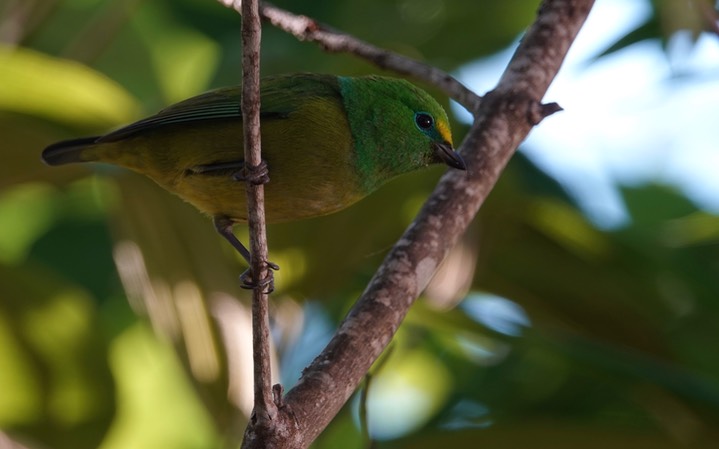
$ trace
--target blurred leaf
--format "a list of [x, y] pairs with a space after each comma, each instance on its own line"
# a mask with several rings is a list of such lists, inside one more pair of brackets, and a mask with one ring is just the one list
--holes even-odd
[[220, 49], [217, 43], [192, 28], [183, 27], [171, 20], [171, 15], [158, 4], [150, 3], [135, 16], [134, 24], [151, 56], [154, 70], [158, 77], [165, 101], [169, 104], [181, 101], [206, 89], [217, 67]]
[[652, 40], [659, 40], [665, 49], [670, 39], [677, 33], [683, 31], [688, 31], [692, 41], [695, 42], [703, 31], [713, 32], [708, 23], [712, 18], [704, 15], [713, 11], [713, 20], [717, 21], [715, 8], [711, 6], [711, 0], [652, 0], [648, 2], [651, 6], [650, 14], [646, 20], [620, 38], [596, 56], [597, 59], [614, 53], [637, 43]]
[[151, 330], [142, 324], [137, 324], [122, 333], [114, 342], [109, 354], [111, 366], [118, 383], [118, 414], [106, 438], [99, 447], [103, 449], [153, 449], [161, 447], [167, 449], [205, 449], [221, 446], [210, 418], [195, 395], [171, 346], [158, 340]]
[[528, 217], [536, 228], [565, 248], [579, 257], [592, 259], [608, 256], [611, 248], [610, 242], [599, 232], [588, 223], [585, 218], [575, 209], [564, 203], [556, 201], [539, 199], [530, 206]]
[[713, 380], [699, 376], [666, 362], [622, 348], [613, 347], [594, 341], [569, 336], [557, 339], [563, 350], [572, 353], [572, 359], [585, 363], [591, 367], [596, 366], [606, 371], [655, 383], [668, 390], [687, 399], [712, 406], [715, 410], [719, 410], [719, 381]]
[[53, 57], [25, 48], [10, 48], [0, 46], [0, 65], [3, 69], [0, 73], [0, 109], [37, 115], [68, 125], [106, 127], [129, 121], [138, 113], [138, 105], [123, 89], [108, 78], [83, 65], [71, 61]]
[[680, 218], [668, 221], [664, 227], [664, 241], [671, 246], [681, 246], [700, 245], [717, 244], [719, 241], [719, 217], [703, 212], [695, 212]]
[[20, 268], [8, 268], [0, 265], [0, 340], [7, 350], [2, 352], [0, 358], [3, 374], [0, 381], [7, 382], [22, 376], [20, 383], [0, 384], [0, 391], [14, 391], [0, 400], [0, 427], [24, 433], [48, 446], [59, 448], [94, 447], [98, 445], [111, 421], [114, 410], [114, 387], [105, 356], [107, 348], [100, 329], [95, 305], [86, 292], [60, 279], [37, 264], [28, 264]]
[[650, 429], [630, 429], [620, 426], [614, 427], [593, 425], [570, 419], [557, 419], [549, 417], [536, 416], [528, 419], [514, 420], [485, 428], [463, 430], [452, 432], [443, 431], [422, 433], [391, 445], [392, 448], [423, 449], [431, 449], [439, 447], [447, 447], [456, 448], [482, 446], [497, 449], [533, 448], [574, 449], [580, 447], [584, 449], [604, 449], [608, 448], [621, 449], [713, 449], [719, 436], [716, 431], [696, 434], [689, 430], [688, 435], [682, 435], [683, 439], [670, 438], [665, 435], [653, 433]]
[[40, 235], [48, 229], [54, 216], [53, 199], [53, 190], [49, 186], [41, 184], [21, 184], [14, 188], [0, 192], [0, 227], [3, 231], [0, 235], [0, 263], [8, 264], [21, 262], [30, 250], [31, 246]]
[[661, 29], [657, 20], [656, 16], [653, 15], [635, 29], [623, 36], [596, 56], [597, 59], [610, 55], [637, 43], [652, 39], [655, 39], [661, 36]]
[[42, 263], [49, 267], [54, 267], [56, 274], [61, 275], [82, 285], [92, 293], [94, 298], [99, 301], [105, 300], [118, 292], [119, 284], [111, 255], [112, 247], [112, 240], [105, 222], [107, 211], [114, 202], [112, 185], [98, 178], [84, 178], [70, 186], [65, 194], [56, 194], [52, 196], [52, 206], [54, 221], [53, 226], [35, 240], [29, 258], [34, 262]]
[[27, 349], [19, 345], [11, 324], [12, 317], [8, 316], [4, 311], [0, 311], [0, 367], [0, 385], [4, 391], [0, 398], [0, 427], [8, 428], [37, 420], [42, 400], [39, 382], [33, 370], [31, 355]]
[[[396, 438], [421, 427], [435, 415], [447, 401], [451, 388], [451, 374], [440, 360], [424, 349], [417, 348], [409, 350], [394, 351], [378, 372], [372, 376], [372, 380], [369, 387], [367, 405], [369, 432], [372, 437], [382, 440]], [[404, 413], [395, 413], [399, 409]]]
[[[634, 188], [624, 188], [622, 192], [624, 200], [631, 216], [633, 228], [649, 231], [658, 231], [657, 223], [686, 216], [695, 212], [698, 208], [675, 189], [668, 186], [656, 184], [649, 184]], [[656, 236], [652, 232], [651, 236]]]
[[330, 424], [327, 428], [310, 447], [313, 449], [335, 449], [340, 447], [343, 449], [368, 449], [368, 443], [363, 437], [357, 425], [352, 412], [355, 408], [356, 400], [350, 399], [337, 416]]

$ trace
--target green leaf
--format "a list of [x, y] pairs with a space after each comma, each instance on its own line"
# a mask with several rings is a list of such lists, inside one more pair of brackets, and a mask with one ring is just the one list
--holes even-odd
[[221, 51], [217, 43], [198, 31], [177, 24], [162, 6], [154, 3], [144, 8], [136, 18], [135, 27], [149, 52], [154, 70], [167, 103], [177, 102], [207, 89], [209, 83], [217, 68]]
[[3, 231], [0, 235], [0, 263], [10, 264], [22, 261], [37, 237], [48, 229], [53, 219], [53, 189], [48, 185], [37, 183], [20, 184], [0, 194], [0, 227]]
[[662, 31], [655, 15], [653, 15], [640, 25], [620, 38], [595, 57], [597, 59], [610, 55], [637, 43], [653, 39], [661, 38], [663, 40]]
[[138, 103], [120, 86], [105, 76], [84, 65], [72, 61], [54, 57], [35, 51], [20, 47], [15, 48], [0, 46], [0, 96], [0, 110], [23, 113], [42, 117], [69, 125], [93, 127], [106, 127], [130, 121], [136, 116], [139, 108]]

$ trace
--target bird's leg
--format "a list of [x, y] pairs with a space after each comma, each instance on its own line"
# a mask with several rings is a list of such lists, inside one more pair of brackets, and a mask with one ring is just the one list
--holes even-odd
[[226, 239], [241, 255], [250, 266], [251, 262], [251, 256], [249, 252], [241, 242], [237, 238], [232, 231], [234, 224], [229, 218], [223, 216], [213, 217], [213, 223], [218, 233]]
[[[256, 166], [252, 166], [247, 164], [243, 164], [242, 168], [234, 173], [232, 177], [234, 181], [242, 181], [257, 185], [265, 184], [269, 182], [269, 172], [267, 164], [265, 160], [261, 160], [260, 164]], [[278, 270], [279, 266], [267, 260], [268, 274], [266, 278], [260, 281], [259, 285], [263, 288], [269, 286], [268, 291], [272, 292], [274, 288], [273, 283], [273, 270]], [[242, 287], [250, 289], [257, 285], [251, 277], [251, 270], [247, 270], [241, 275]], [[238, 245], [243, 249], [239, 252], [243, 254], [248, 252], [231, 231], [231, 225], [224, 235], [239, 251]], [[247, 257], [244, 258], [250, 263]], [[231, 239], [235, 240], [236, 245]]]
[[[222, 216], [213, 217], [213, 223], [218, 233], [228, 241], [240, 254], [251, 267], [251, 257], [250, 253], [234, 234], [232, 231], [234, 223], [228, 217]], [[273, 270], [279, 270], [279, 266], [267, 260], [266, 262], [268, 269], [268, 275], [257, 284], [252, 277], [251, 268], [244, 272], [240, 275], [241, 287], [247, 289], [253, 289], [258, 286], [262, 288], [268, 287], [268, 294], [274, 290], [273, 280]]]

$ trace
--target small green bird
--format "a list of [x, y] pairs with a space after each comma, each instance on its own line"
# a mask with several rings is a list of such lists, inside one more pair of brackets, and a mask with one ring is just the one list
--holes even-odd
[[[269, 223], [295, 220], [328, 214], [349, 206], [398, 175], [440, 162], [465, 171], [465, 163], [453, 149], [447, 115], [440, 105], [424, 91], [403, 80], [376, 76], [352, 77], [312, 74], [287, 74], [263, 78], [261, 85], [261, 134], [262, 156], [267, 165], [270, 180], [265, 187], [266, 218]], [[233, 224], [247, 221], [245, 183], [237, 181], [243, 169], [243, 143], [239, 87], [227, 87], [208, 92], [173, 105], [152, 116], [104, 135], [64, 141], [49, 146], [42, 153], [43, 162], [53, 166], [77, 162], [104, 162], [128, 168], [148, 176], [167, 190], [176, 194], [213, 218], [216, 229], [249, 261], [249, 254], [232, 232]]]

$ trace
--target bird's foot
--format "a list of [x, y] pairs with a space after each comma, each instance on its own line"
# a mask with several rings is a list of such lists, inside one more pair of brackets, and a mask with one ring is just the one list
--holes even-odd
[[240, 282], [241, 280], [240, 288], [252, 290], [258, 287], [268, 294], [274, 292], [274, 276], [273, 272], [279, 270], [279, 266], [276, 264], [268, 261], [266, 262], [267, 268], [267, 273], [265, 277], [258, 282], [254, 280], [251, 268], [247, 270], [240, 275]]
[[252, 166], [245, 164], [242, 169], [233, 174], [233, 180], [249, 182], [255, 185], [267, 184], [270, 180], [268, 167], [266, 161], [262, 160], [258, 166]]

